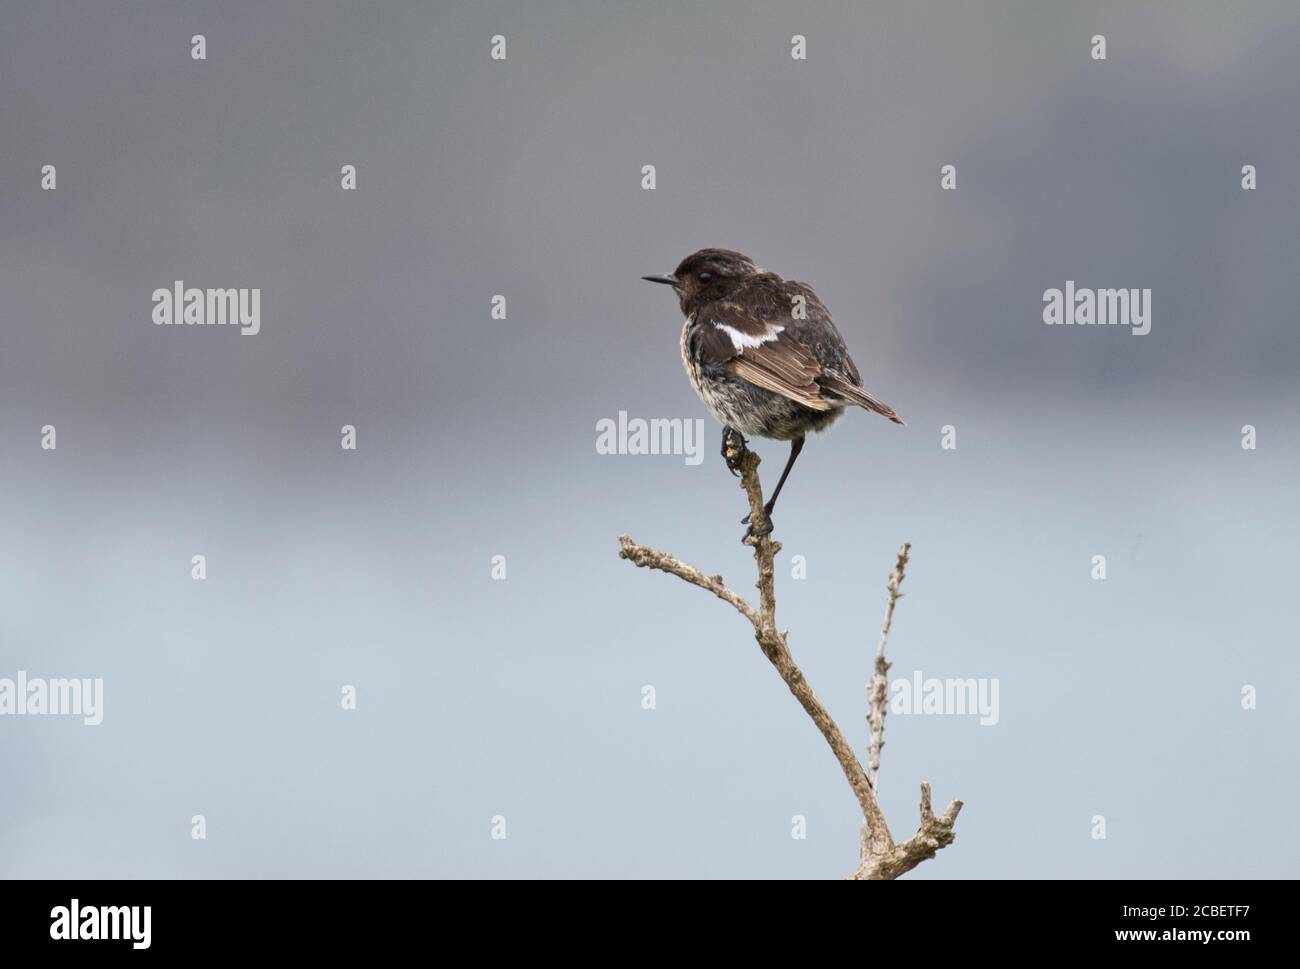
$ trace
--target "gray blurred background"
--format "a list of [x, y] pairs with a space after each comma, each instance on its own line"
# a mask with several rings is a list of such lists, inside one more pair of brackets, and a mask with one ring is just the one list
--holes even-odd
[[[1300, 15], [1294, 3], [997, 4], [831, 3], [3, 3], [0, 65], [0, 676], [103, 676], [105, 721], [0, 717], [0, 875], [47, 877], [841, 877], [856, 866], [857, 806], [825, 744], [729, 608], [698, 590], [616, 558], [619, 532], [680, 555], [751, 593], [752, 559], [739, 542], [743, 497], [717, 457], [718, 429], [710, 418], [704, 458], [597, 455], [595, 422], [609, 416], [705, 418], [678, 361], [679, 312], [669, 293], [638, 280], [702, 246], [729, 246], [814, 287], [831, 309], [871, 389], [909, 419], [906, 430], [858, 411], [807, 447], [778, 509], [780, 620], [809, 679], [865, 758], [865, 685], [896, 547], [915, 543], [890, 646], [895, 676], [998, 677], [1002, 718], [890, 717], [881, 787], [897, 836], [915, 831], [918, 783], [966, 800], [955, 844], [908, 877], [1294, 876], [1297, 773], [1297, 240], [1300, 224]], [[263, 332], [152, 325], [150, 292], [179, 278], [198, 287], [261, 287]], [[1043, 326], [1041, 292], [1065, 284], [1153, 289], [1152, 333]], [[957, 165], [958, 191], [939, 191], [940, 165]], [[773, 476], [786, 445], [758, 442]], [[341, 425], [358, 427], [358, 451], [339, 449]], [[358, 191], [340, 190], [341, 165], [357, 165]], [[1258, 166], [1259, 190], [1241, 190], [1241, 165]], [[43, 164], [57, 165], [58, 190], [40, 191]], [[58, 450], [39, 449], [43, 424], [58, 427]], [[942, 425], [957, 426], [957, 451], [939, 449]], [[357, 686], [358, 710], [340, 710], [342, 685]], [[1240, 448], [1241, 425], [1258, 427], [1258, 450]], [[189, 578], [196, 553], [208, 556], [208, 581]], [[1107, 36], [1108, 60], [1089, 58], [1094, 33]], [[189, 58], [194, 33], [207, 36], [207, 61]], [[496, 293], [508, 296], [508, 320], [489, 319]], [[1089, 578], [1094, 554], [1107, 555], [1107, 581]], [[808, 60], [790, 59], [794, 33], [807, 36]], [[192, 815], [207, 817], [207, 841], [190, 839]], [[488, 57], [496, 33], [508, 37], [504, 63]], [[806, 557], [807, 580], [790, 580], [791, 556]], [[807, 817], [808, 839], [791, 839], [791, 816]], [[657, 166], [657, 190], [640, 189], [644, 164]], [[508, 579], [492, 581], [491, 556], [505, 555]]]

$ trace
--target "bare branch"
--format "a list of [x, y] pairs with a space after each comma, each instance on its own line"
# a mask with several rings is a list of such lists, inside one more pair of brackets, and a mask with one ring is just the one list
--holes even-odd
[[[750, 621], [760, 648], [823, 736], [837, 760], [863, 812], [860, 867], [853, 877], [867, 879], [893, 878], [909, 870], [953, 840], [952, 827], [962, 804], [955, 802], [938, 819], [931, 812], [929, 786], [922, 786], [922, 824], [918, 833], [902, 845], [895, 844], [873, 788], [873, 783], [832, 717], [814, 693], [787, 646], [787, 634], [776, 629], [774, 559], [782, 546], [771, 538], [770, 521], [763, 510], [764, 500], [758, 473], [760, 458], [735, 437], [728, 437], [727, 450], [728, 461], [741, 471], [741, 485], [747, 496], [753, 525], [743, 541], [754, 549], [759, 595], [758, 609], [727, 587], [719, 575], [710, 576], [668, 554], [636, 543], [627, 535], [620, 536], [620, 556], [638, 566], [668, 572], [725, 600]], [[877, 653], [876, 674], [883, 677], [889, 666], [884, 660], [884, 648], [910, 546], [904, 545], [890, 583], [890, 599]], [[873, 774], [878, 769], [884, 716], [882, 699], [877, 733], [875, 712], [869, 715], [872, 725]], [[874, 676], [870, 695], [876, 693]]]
[[959, 800], [952, 801], [942, 814], [936, 817], [932, 811], [930, 784], [921, 784], [921, 826], [914, 836], [888, 853], [867, 857], [864, 851], [864, 861], [852, 878], [856, 880], [892, 880], [911, 870], [924, 861], [933, 858], [938, 851], [955, 841], [954, 824], [964, 804]]
[[900, 587], [905, 575], [905, 569], [909, 559], [910, 543], [905, 543], [899, 550], [895, 567], [888, 580], [887, 589], [889, 594], [885, 616], [882, 626], [875, 658], [873, 675], [868, 688], [868, 722], [870, 730], [868, 776], [874, 789], [878, 790], [878, 779], [887, 705], [887, 674], [892, 664], [887, 661], [885, 653], [887, 638], [891, 628], [895, 605], [901, 596]]
[[666, 553], [637, 544], [627, 535], [621, 535], [619, 541], [621, 546], [620, 557], [631, 561], [639, 567], [645, 567], [667, 572], [708, 591], [732, 605], [757, 629], [759, 625], [759, 615], [747, 601], [726, 587], [720, 575], [710, 576]]
[[[757, 453], [748, 450], [738, 437], [729, 437], [726, 446], [726, 456], [729, 462], [740, 467], [741, 486], [746, 493], [750, 509], [750, 520], [753, 524], [750, 533], [745, 536], [744, 543], [753, 547], [758, 573], [757, 587], [759, 591], [762, 626], [760, 631], [775, 632], [774, 558], [782, 546], [771, 538], [770, 521], [764, 507], [764, 499], [758, 470], [761, 460]], [[761, 531], [766, 526], [766, 534]]]

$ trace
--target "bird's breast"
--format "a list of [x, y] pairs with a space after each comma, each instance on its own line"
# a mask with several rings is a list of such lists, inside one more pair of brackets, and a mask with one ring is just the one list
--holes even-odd
[[703, 397], [701, 386], [698, 364], [695, 360], [691, 351], [690, 342], [691, 333], [696, 319], [695, 314], [690, 314], [684, 320], [680, 338], [680, 349], [683, 365], [696, 393]]

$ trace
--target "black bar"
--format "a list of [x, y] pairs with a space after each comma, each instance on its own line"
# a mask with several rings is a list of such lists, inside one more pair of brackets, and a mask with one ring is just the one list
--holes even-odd
[[[400, 881], [1, 881], [0, 934], [6, 955], [134, 958], [270, 954], [372, 957], [431, 942], [449, 956], [451, 944], [474, 943], [482, 956], [522, 946], [539, 959], [575, 942], [660, 950], [666, 959], [690, 938], [761, 952], [780, 943], [829, 947], [843, 944], [847, 928], [860, 937], [864, 958], [900, 947], [928, 956], [943, 952], [983, 959], [995, 953], [1077, 953], [1132, 950], [1181, 958], [1196, 951], [1230, 958], [1261, 942], [1279, 945], [1290, 935], [1282, 926], [1296, 888], [1291, 882], [1089, 881], [1006, 882], [899, 881], [892, 884], [715, 882], [587, 883]], [[76, 935], [119, 929], [117, 940], [55, 939], [52, 934], [70, 934], [73, 898], [80, 916]], [[142, 944], [145, 906], [149, 911], [147, 948]]]

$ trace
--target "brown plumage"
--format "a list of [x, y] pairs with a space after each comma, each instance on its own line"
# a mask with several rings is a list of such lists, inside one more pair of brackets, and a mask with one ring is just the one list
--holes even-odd
[[900, 425], [904, 423], [891, 407], [861, 387], [861, 377], [827, 309], [808, 285], [759, 270], [748, 257], [728, 249], [703, 249], [686, 258], [671, 275], [643, 277], [675, 288], [685, 319], [681, 336], [682, 359], [693, 387], [726, 431], [754, 435], [792, 441], [791, 456], [768, 505], [769, 514], [809, 431], [825, 430], [852, 404], [881, 415]]

